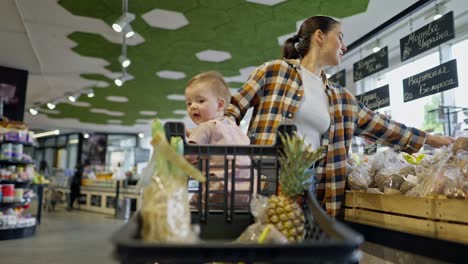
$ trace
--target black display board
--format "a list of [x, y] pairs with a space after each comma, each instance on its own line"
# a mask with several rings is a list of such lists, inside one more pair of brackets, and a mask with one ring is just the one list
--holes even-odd
[[355, 97], [370, 109], [374, 110], [385, 107], [390, 105], [389, 89], [389, 85], [384, 85], [386, 86], [383, 86], [359, 95]]
[[353, 78], [354, 82], [355, 82], [373, 74], [382, 70], [388, 67], [388, 45], [379, 51], [370, 55], [363, 59], [353, 64]]
[[0, 95], [4, 103], [3, 108], [3, 115], [11, 120], [22, 121], [24, 116], [24, 111], [26, 92], [28, 73], [27, 71], [5, 67], [0, 66]]
[[408, 102], [420, 98], [434, 94], [448, 90], [453, 88], [458, 87], [458, 83], [457, 66], [456, 59], [450, 61], [415, 75], [409, 77], [403, 80], [404, 102]]
[[346, 78], [345, 69], [342, 70], [336, 73], [328, 79], [328, 80], [337, 84], [341, 86], [341, 87], [345, 87], [346, 85]]
[[454, 23], [453, 10], [440, 18], [426, 25], [414, 32], [401, 39], [400, 40], [400, 53], [402, 62], [418, 55], [449, 40], [455, 37], [454, 27]]

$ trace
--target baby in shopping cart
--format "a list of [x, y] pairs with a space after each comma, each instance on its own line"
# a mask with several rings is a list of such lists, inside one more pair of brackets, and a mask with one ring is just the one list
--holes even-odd
[[[190, 118], [198, 126], [187, 132], [188, 142], [194, 144], [231, 145], [250, 145], [250, 140], [236, 124], [233, 120], [224, 117], [224, 110], [229, 105], [231, 97], [230, 91], [221, 74], [214, 71], [209, 71], [197, 75], [189, 81], [185, 90], [185, 98], [187, 110]], [[217, 204], [224, 202], [224, 193], [220, 191], [224, 190], [224, 169], [225, 159], [228, 159], [230, 169], [233, 157], [216, 155], [212, 155], [209, 159], [209, 171], [210, 179], [209, 190], [218, 191], [216, 194], [210, 194], [208, 203]], [[251, 161], [248, 156], [237, 156], [235, 159], [236, 171], [234, 176], [231, 170], [228, 171], [228, 192], [230, 195], [232, 188], [230, 183], [233, 176], [236, 180], [235, 191], [250, 191], [250, 169]], [[250, 194], [235, 194], [235, 205], [243, 204], [248, 207]], [[193, 156], [188, 156], [187, 159], [196, 165], [199, 157]], [[191, 200], [193, 204], [198, 200], [198, 196], [194, 195]], [[256, 185], [252, 190], [256, 191]]]

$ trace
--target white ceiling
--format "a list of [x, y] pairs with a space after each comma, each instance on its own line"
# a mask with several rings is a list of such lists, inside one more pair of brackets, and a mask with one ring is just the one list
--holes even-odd
[[[26, 107], [30, 107], [36, 102], [46, 102], [66, 93], [79, 90], [94, 83], [79, 77], [84, 73], [98, 73], [111, 77], [115, 77], [116, 73], [109, 72], [105, 67], [107, 62], [100, 59], [79, 56], [71, 48], [76, 44], [66, 36], [75, 31], [79, 31], [100, 34], [112, 42], [119, 43], [121, 39], [120, 35], [114, 32], [109, 25], [105, 24], [102, 20], [74, 16], [57, 4], [57, 0], [0, 0], [0, 33], [2, 37], [0, 44], [0, 65], [15, 68], [24, 69], [29, 71], [26, 103]], [[367, 33], [417, 1], [412, 0], [370, 0], [367, 12], [342, 19], [345, 42], [351, 43]], [[25, 122], [33, 128], [48, 129], [62, 129], [82, 131], [100, 131], [141, 132], [150, 133], [147, 123], [131, 127], [121, 126], [117, 124], [101, 125], [82, 123], [74, 119], [50, 119], [41, 114], [34, 116], [25, 111]], [[130, 45], [134, 45], [142, 41], [141, 36], [137, 36], [131, 40]], [[465, 0], [452, 0], [457, 4], [466, 6]], [[399, 35], [392, 42], [398, 43]], [[296, 31], [292, 27], [291, 32]]]

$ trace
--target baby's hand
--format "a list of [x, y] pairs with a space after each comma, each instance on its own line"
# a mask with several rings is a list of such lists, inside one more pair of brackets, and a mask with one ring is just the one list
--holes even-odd
[[189, 129], [186, 129], [186, 137], [190, 137], [191, 131], [193, 130]]
[[198, 163], [198, 159], [197, 155], [185, 155], [185, 159], [190, 163], [193, 165], [196, 165]]

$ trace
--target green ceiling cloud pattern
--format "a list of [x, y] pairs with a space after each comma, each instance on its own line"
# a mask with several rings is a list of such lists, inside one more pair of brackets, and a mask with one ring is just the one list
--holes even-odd
[[[367, 9], [368, 0], [289, 0], [273, 6], [252, 3], [241, 0], [203, 0], [193, 1], [155, 0], [135, 1], [129, 0], [129, 11], [135, 14], [136, 18], [131, 24], [134, 30], [142, 36], [145, 41], [135, 46], [128, 46], [127, 53], [133, 62], [127, 71], [136, 78], [119, 87], [115, 86], [112, 80], [100, 74], [82, 74], [85, 79], [108, 82], [110, 86], [106, 88], [95, 88], [95, 98], [80, 97], [79, 101], [90, 102], [92, 108], [99, 108], [126, 113], [123, 117], [119, 117], [89, 112], [90, 108], [78, 107], [63, 103], [56, 106], [61, 114], [48, 114], [52, 118], [77, 118], [82, 122], [107, 124], [109, 120], [121, 119], [123, 125], [134, 125], [136, 119], [148, 119], [148, 116], [141, 116], [140, 111], [156, 111], [159, 118], [180, 118], [180, 115], [173, 114], [173, 110], [184, 109], [184, 103], [179, 101], [171, 101], [166, 98], [168, 94], [183, 94], [185, 84], [190, 77], [200, 72], [214, 69], [226, 76], [237, 76], [241, 68], [258, 65], [267, 60], [281, 57], [281, 50], [277, 38], [294, 30], [297, 21], [316, 14], [325, 14], [340, 18], [363, 12]], [[103, 36], [82, 32], [74, 32], [67, 37], [78, 44], [72, 49], [79, 55], [104, 59], [109, 63], [106, 68], [112, 72], [117, 72], [121, 70], [117, 61], [122, 46], [107, 41]], [[121, 15], [121, 0], [62, 0], [58, 3], [74, 15], [101, 19], [110, 25]], [[176, 30], [168, 30], [152, 27], [143, 20], [142, 16], [156, 8], [183, 13], [190, 23]], [[208, 62], [198, 60], [194, 54], [208, 49], [230, 52], [232, 58], [222, 62]], [[179, 71], [186, 74], [186, 78], [178, 80], [164, 79], [157, 76], [156, 72], [163, 70]], [[105, 99], [109, 96], [124, 96], [129, 99], [127, 103], [111, 102]], [[240, 87], [241, 83], [229, 83], [233, 87]]]

